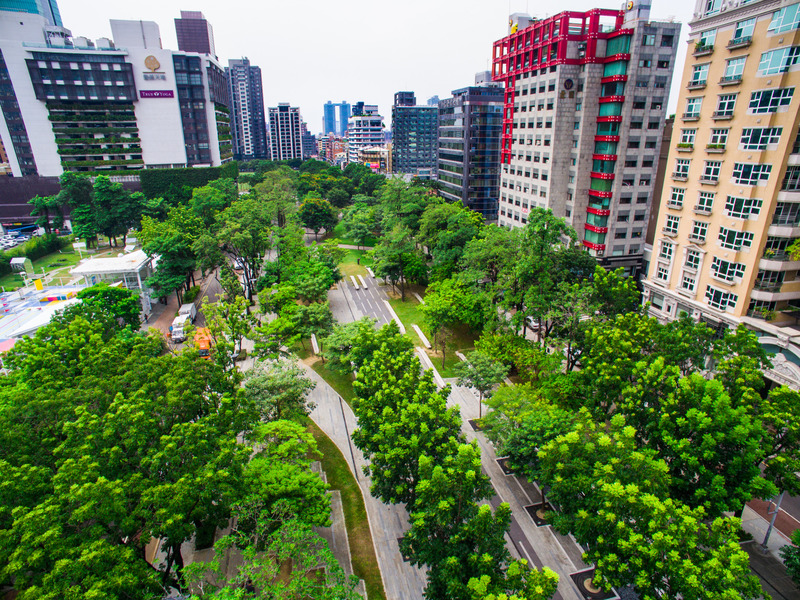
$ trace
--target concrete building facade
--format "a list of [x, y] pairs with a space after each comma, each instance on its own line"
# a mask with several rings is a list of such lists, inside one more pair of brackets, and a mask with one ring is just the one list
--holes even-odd
[[624, 267], [630, 275], [641, 273], [644, 243], [667, 103], [680, 30], [679, 23], [649, 21], [649, 5], [630, 2], [625, 10], [594, 9], [587, 12], [565, 12], [540, 21], [518, 13], [511, 16], [509, 35], [494, 44], [492, 77], [505, 85], [504, 121], [501, 148], [501, 182], [498, 224], [511, 227], [523, 226], [532, 207], [548, 208], [575, 228], [581, 241], [600, 263], [610, 268]]
[[0, 13], [0, 133], [13, 175], [59, 176], [64, 170], [116, 172], [147, 167], [216, 166], [230, 158], [228, 92], [222, 67], [210, 56], [162, 49], [157, 23], [138, 21], [110, 21], [115, 41], [104, 38], [95, 41], [73, 36], [67, 28], [50, 26], [40, 15]]
[[233, 153], [235, 158], [243, 160], [265, 159], [269, 157], [265, 114], [264, 108], [261, 69], [257, 66], [251, 65], [248, 58], [229, 60], [228, 66], [225, 70], [228, 82], [231, 107], [231, 129]]
[[282, 160], [303, 159], [301, 126], [302, 120], [298, 107], [291, 107], [289, 103], [279, 103], [278, 107], [269, 107], [269, 126], [271, 159], [275, 161]]
[[348, 119], [347, 138], [347, 162], [358, 162], [358, 152], [363, 148], [378, 146], [384, 143], [383, 135], [384, 123], [383, 117], [379, 114], [377, 105], [366, 105], [362, 101], [353, 106], [353, 115]]
[[672, 320], [685, 313], [719, 330], [745, 324], [775, 356], [767, 377], [774, 382], [800, 389], [800, 263], [787, 250], [800, 235], [800, 145], [798, 141], [800, 65], [800, 4], [777, 0], [722, 3], [716, 0], [698, 0], [691, 29], [674, 132], [648, 276], [644, 283], [644, 300], [650, 302], [650, 312], [662, 320]]
[[502, 86], [490, 84], [453, 90], [452, 97], [439, 101], [438, 179], [440, 183], [440, 194], [449, 201], [461, 201], [465, 206], [482, 214], [487, 221], [497, 221], [500, 171], [500, 144], [503, 122], [504, 90]]

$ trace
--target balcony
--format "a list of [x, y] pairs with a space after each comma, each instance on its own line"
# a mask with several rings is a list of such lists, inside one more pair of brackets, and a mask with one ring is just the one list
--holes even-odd
[[676, 202], [669, 200], [668, 200], [666, 204], [668, 209], [681, 210], [683, 206], [683, 204], [682, 203]]
[[688, 237], [689, 240], [697, 244], [701, 245], [705, 244], [706, 240], [706, 236], [697, 236], [691, 233]]
[[719, 85], [724, 87], [727, 86], [738, 85], [742, 80], [742, 74], [734, 75], [723, 76], [719, 81]]
[[714, 44], [704, 45], [696, 42], [694, 51], [693, 56], [697, 57], [710, 55], [714, 49]]
[[700, 205], [695, 205], [693, 209], [694, 214], [702, 215], [706, 216], [711, 215], [712, 211], [710, 208]]
[[696, 90], [705, 88], [707, 84], [707, 80], [703, 79], [704, 80], [696, 80], [690, 81], [687, 85], [687, 90]]
[[768, 280], [761, 282], [757, 281], [754, 286], [751, 292], [751, 299], [771, 302], [772, 301], [780, 301], [800, 299], [800, 280], [777, 282]]
[[699, 112], [695, 113], [691, 113], [687, 112], [682, 114], [682, 119], [684, 122], [693, 121], [698, 121], [700, 117], [700, 116]]
[[772, 251], [768, 249], [759, 261], [758, 268], [762, 270], [771, 271], [795, 271], [800, 269], [800, 260], [794, 260], [792, 256], [784, 250]]
[[662, 228], [662, 233], [663, 233], [668, 236], [673, 237], [677, 236], [678, 232], [679, 231], [670, 228], [666, 226], [665, 226], [663, 227]]
[[673, 180], [678, 181], [682, 181], [684, 182], [688, 180], [688, 173], [682, 172], [673, 172], [671, 176]]
[[699, 183], [706, 185], [717, 186], [719, 181], [718, 182], [718, 178], [714, 178], [702, 177], [699, 179]]
[[706, 147], [706, 152], [712, 154], [721, 154], [725, 152], [726, 148], [725, 144], [708, 144]]
[[791, 224], [773, 224], [775, 223], [769, 225], [767, 232], [769, 236], [788, 238], [795, 238], [800, 237], [800, 228]]
[[679, 143], [676, 148], [678, 152], [692, 152], [694, 145], [690, 143]]
[[716, 121], [723, 120], [731, 120], [733, 117], [733, 111], [714, 111], [712, 114], [712, 119]]
[[747, 47], [751, 45], [752, 41], [752, 36], [741, 36], [743, 37], [735, 38], [730, 40], [726, 47], [730, 50]]

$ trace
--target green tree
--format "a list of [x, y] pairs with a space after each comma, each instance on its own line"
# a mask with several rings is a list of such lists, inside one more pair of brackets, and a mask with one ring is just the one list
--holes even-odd
[[493, 389], [504, 380], [508, 373], [508, 367], [494, 360], [488, 355], [479, 351], [473, 351], [466, 356], [467, 360], [458, 364], [456, 368], [456, 374], [458, 378], [458, 385], [471, 387], [479, 393], [479, 418], [482, 418], [482, 406], [484, 398], [490, 397]]
[[493, 581], [491, 577], [484, 575], [479, 579], [473, 578], [469, 580], [468, 587], [473, 595], [471, 600], [548, 600], [553, 597], [556, 591], [559, 579], [557, 574], [545, 566], [542, 570], [529, 568], [525, 559], [520, 559], [511, 562], [506, 570], [504, 578], [497, 578]]
[[193, 211], [202, 221], [207, 230], [213, 229], [220, 213], [238, 198], [238, 192], [235, 182], [231, 179], [219, 179], [209, 182], [207, 185], [193, 189], [190, 204]]
[[318, 261], [312, 261], [305, 264], [304, 268], [296, 273], [291, 280], [291, 284], [294, 288], [297, 294], [298, 298], [307, 303], [320, 302], [327, 298], [328, 292], [334, 283], [334, 277], [330, 268]]
[[91, 180], [84, 175], [68, 171], [61, 174], [60, 181], [61, 190], [57, 197], [57, 203], [62, 206], [68, 206], [71, 210], [71, 220], [73, 232], [76, 238], [84, 239], [88, 248], [97, 247], [97, 237], [100, 231], [98, 220], [99, 212], [94, 200]]
[[308, 415], [315, 406], [306, 396], [317, 384], [306, 377], [305, 371], [293, 361], [283, 359], [269, 362], [259, 362], [245, 375], [243, 388], [246, 396], [259, 412], [262, 420], [271, 421], [285, 419], [294, 419]]
[[460, 202], [456, 204], [431, 204], [423, 213], [419, 223], [420, 228], [416, 241], [421, 245], [428, 248], [428, 252], [432, 257], [432, 279], [439, 280], [451, 277], [456, 271], [467, 243], [478, 235], [483, 225], [483, 220], [480, 214], [466, 208]]
[[37, 195], [27, 202], [33, 207], [30, 215], [38, 217], [34, 224], [44, 229], [46, 234], [50, 234], [53, 229], [59, 229], [63, 227], [64, 219], [62, 211], [62, 206], [58, 195], [42, 197]]
[[492, 579], [502, 577], [503, 569], [509, 559], [504, 538], [510, 524], [510, 510], [507, 504], [500, 504], [494, 512], [489, 504], [478, 504], [492, 495], [491, 484], [481, 470], [480, 452], [475, 445], [462, 444], [456, 453], [439, 462], [423, 455], [419, 459], [420, 482], [417, 487], [417, 496], [411, 514], [411, 527], [401, 541], [401, 549], [414, 565], [427, 565], [429, 569], [425, 597], [429, 599], [471, 599], [469, 580], [486, 576]]
[[316, 195], [309, 194], [305, 197], [298, 210], [298, 218], [303, 225], [313, 231], [318, 238], [319, 229], [324, 229], [329, 232], [334, 228], [338, 220], [336, 209], [326, 200]]
[[135, 330], [140, 327], [141, 304], [136, 292], [120, 287], [113, 287], [104, 282], [82, 290], [76, 295], [85, 305], [96, 307], [101, 311], [106, 313], [123, 324], [131, 326]]
[[594, 300], [600, 304], [598, 309], [601, 314], [610, 317], [620, 314], [639, 311], [641, 307], [641, 295], [637, 287], [635, 278], [624, 276], [624, 269], [620, 268], [613, 271], [604, 269], [598, 265], [595, 268], [592, 284], [594, 295]]
[[426, 273], [426, 267], [414, 245], [411, 230], [402, 226], [398, 226], [382, 238], [372, 252], [372, 256], [375, 262], [374, 272], [378, 276], [389, 280], [394, 288], [399, 282], [401, 291], [401, 299], [405, 301], [406, 280], [424, 280]]
[[130, 228], [139, 226], [141, 221], [143, 196], [139, 194], [132, 194], [125, 190], [120, 182], [112, 182], [107, 176], [101, 175], [95, 179], [93, 186], [93, 200], [97, 213], [95, 217], [98, 231], [109, 238], [109, 244], [116, 246], [116, 237], [122, 237], [122, 245], [125, 246], [127, 234]]
[[213, 336], [218, 347], [217, 352], [221, 352], [221, 346], [222, 338], [231, 343], [236, 354], [241, 352], [243, 340], [250, 337], [256, 322], [255, 318], [250, 312], [250, 303], [245, 297], [238, 295], [229, 301], [221, 300], [215, 303], [209, 303], [208, 298], [204, 298], [204, 310], [207, 324]]
[[782, 558], [788, 574], [797, 585], [800, 585], [800, 529], [793, 531], [791, 538], [792, 544], [784, 545], [779, 551]]
[[391, 356], [402, 355], [405, 351], [413, 349], [413, 345], [409, 338], [400, 334], [397, 324], [391, 321], [376, 331], [374, 327], [376, 321], [367, 316], [357, 321], [349, 323], [335, 325], [325, 341], [325, 348], [324, 355], [327, 360], [330, 369], [343, 373], [351, 373], [360, 369], [381, 347], [386, 346]]

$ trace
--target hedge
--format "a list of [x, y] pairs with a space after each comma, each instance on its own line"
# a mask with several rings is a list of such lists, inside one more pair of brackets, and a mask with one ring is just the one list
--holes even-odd
[[66, 155], [116, 155], [139, 154], [143, 153], [141, 147], [137, 145], [136, 147], [122, 148], [59, 148], [58, 153], [63, 156]]
[[138, 133], [138, 129], [135, 125], [131, 127], [58, 127], [53, 129], [54, 133], [84, 134], [107, 133]]
[[95, 167], [112, 166], [135, 165], [142, 165], [144, 164], [142, 159], [132, 159], [124, 160], [116, 159], [114, 160], [86, 160], [72, 161], [62, 160], [61, 163], [63, 168], [77, 167]]
[[87, 144], [113, 144], [134, 143], [138, 144], [141, 141], [139, 137], [119, 138], [112, 137], [96, 138], [85, 138], [56, 138], [56, 145]]
[[138, 172], [143, 194], [149, 199], [158, 198], [168, 198], [177, 190], [182, 190], [186, 187], [192, 189], [206, 185], [211, 181], [222, 178], [228, 178], [235, 179], [238, 175], [238, 163], [232, 162], [219, 167], [186, 168], [170, 169], [146, 169]]
[[8, 251], [0, 251], [0, 275], [5, 275], [13, 272], [10, 264], [11, 258], [22, 257], [27, 257], [33, 261], [70, 245], [73, 241], [73, 236], [67, 236], [61, 237], [54, 234], [46, 234], [46, 235], [34, 237], [27, 242], [11, 249]]

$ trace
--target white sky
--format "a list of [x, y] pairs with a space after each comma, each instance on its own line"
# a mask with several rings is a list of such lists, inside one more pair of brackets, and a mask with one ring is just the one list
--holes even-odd
[[[452, 90], [473, 84], [475, 72], [489, 69], [493, 42], [507, 34], [508, 15], [513, 12], [529, 12], [532, 16], [545, 17], [564, 10], [582, 11], [594, 8], [618, 8], [620, 1], [577, 0], [547, 3], [525, 0], [336, 0], [138, 0], [134, 1], [58, 0], [65, 28], [91, 39], [111, 36], [109, 19], [129, 19], [155, 21], [160, 27], [163, 47], [177, 49], [174, 21], [181, 9], [202, 11], [213, 27], [218, 58], [226, 66], [228, 59], [245, 56], [262, 69], [265, 108], [284, 101], [298, 107], [312, 134], [321, 130], [322, 106], [327, 100], [377, 104], [389, 128], [393, 93], [402, 90], [415, 91], [418, 104], [425, 104], [429, 96], [449, 97]], [[686, 51], [687, 23], [694, 9], [694, 0], [654, 0], [650, 18], [657, 21], [671, 17], [683, 23], [676, 68], [679, 80]], [[675, 112], [678, 80], [674, 82], [668, 112]]]

